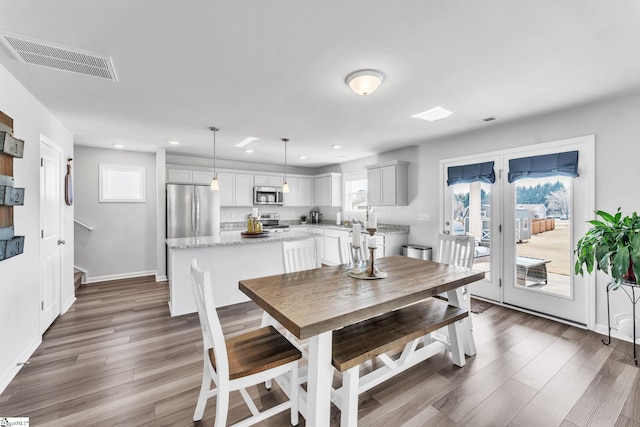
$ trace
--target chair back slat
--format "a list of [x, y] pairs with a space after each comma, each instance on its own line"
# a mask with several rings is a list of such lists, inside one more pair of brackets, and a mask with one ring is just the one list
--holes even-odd
[[462, 267], [471, 268], [473, 264], [475, 241], [474, 235], [460, 235], [462, 236], [440, 234], [440, 239], [437, 262]]
[[297, 241], [287, 241], [283, 242], [283, 251], [284, 269], [286, 273], [289, 273], [317, 268], [320, 267], [320, 261], [317, 255], [317, 248], [315, 238], [308, 239]]
[[[339, 237], [339, 248], [340, 264], [353, 264], [353, 240], [352, 236], [348, 237], [346, 236], [344, 237]], [[366, 260], [367, 256], [365, 255], [366, 247], [366, 235], [362, 234], [360, 241], [360, 248], [359, 252], [361, 260]]]
[[216, 362], [216, 372], [219, 377], [229, 379], [229, 368], [226, 344], [220, 321], [215, 306], [209, 271], [203, 271], [198, 268], [196, 259], [191, 259], [191, 266], [192, 287], [200, 321], [203, 338], [205, 359], [209, 349], [213, 349]]

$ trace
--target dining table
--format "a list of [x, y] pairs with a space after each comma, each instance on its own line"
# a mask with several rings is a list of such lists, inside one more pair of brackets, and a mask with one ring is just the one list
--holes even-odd
[[[329, 266], [297, 272], [240, 280], [239, 288], [269, 315], [300, 340], [309, 339], [308, 356], [307, 387], [300, 408], [308, 426], [329, 426], [333, 372], [332, 359], [332, 332], [344, 327], [441, 294], [446, 294], [450, 304], [460, 307], [467, 303], [461, 296], [461, 289], [466, 285], [484, 279], [485, 272], [402, 256], [390, 256], [374, 260], [376, 267], [387, 275], [383, 278], [355, 278], [348, 275], [349, 267], [345, 265]], [[475, 355], [472, 332], [470, 326], [463, 331]]]

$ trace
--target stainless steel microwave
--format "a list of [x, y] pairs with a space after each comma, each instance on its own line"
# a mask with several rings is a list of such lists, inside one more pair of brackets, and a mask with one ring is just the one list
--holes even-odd
[[254, 187], [253, 201], [254, 205], [284, 205], [284, 198], [283, 193], [281, 187]]

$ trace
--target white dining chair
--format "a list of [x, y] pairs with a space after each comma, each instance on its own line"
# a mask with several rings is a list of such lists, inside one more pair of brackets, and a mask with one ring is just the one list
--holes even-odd
[[[473, 235], [458, 235], [440, 234], [439, 239], [439, 247], [437, 255], [437, 262], [460, 267], [471, 268], [473, 264], [475, 245], [475, 239]], [[475, 344], [472, 336], [468, 336], [472, 333], [472, 324], [470, 306], [470, 294], [466, 286], [455, 289], [455, 293], [449, 293], [451, 303], [467, 310], [470, 314], [463, 321], [465, 331], [468, 331], [463, 341], [465, 354], [470, 355], [476, 354]]]
[[[351, 237], [346, 236], [342, 237], [339, 237], [339, 255], [341, 264], [353, 264], [353, 250], [352, 252], [353, 238]], [[361, 260], [366, 260], [364, 250], [365, 246], [366, 238], [362, 237], [360, 240], [360, 248], [359, 252]]]
[[315, 237], [297, 241], [284, 241], [282, 244], [283, 251], [284, 269], [285, 273], [289, 273], [318, 268], [321, 266], [320, 260], [317, 253], [317, 245]]
[[[204, 362], [202, 384], [193, 418], [195, 422], [202, 420], [207, 400], [216, 395], [216, 406], [215, 427], [225, 427], [229, 406], [229, 392], [238, 390], [252, 413], [251, 417], [243, 420], [233, 426], [249, 426], [290, 408], [290, 421], [293, 426], [298, 425], [298, 361], [301, 357], [301, 353], [271, 325], [225, 340], [215, 306], [209, 271], [199, 270], [196, 259], [191, 259], [192, 286], [202, 331], [204, 350], [203, 354]], [[290, 399], [260, 413], [246, 389], [247, 387], [263, 383], [270, 387], [271, 380], [282, 375], [291, 375], [286, 380], [290, 386], [285, 392]], [[210, 389], [212, 381], [216, 387]]]

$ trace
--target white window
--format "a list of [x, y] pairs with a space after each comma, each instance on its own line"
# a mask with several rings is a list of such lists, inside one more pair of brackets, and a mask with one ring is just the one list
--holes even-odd
[[367, 175], [366, 171], [343, 174], [344, 184], [344, 198], [343, 209], [345, 213], [362, 214], [366, 213], [367, 201]]
[[99, 164], [99, 186], [100, 190], [99, 197], [99, 202], [146, 202], [145, 174], [145, 166], [129, 165]]

